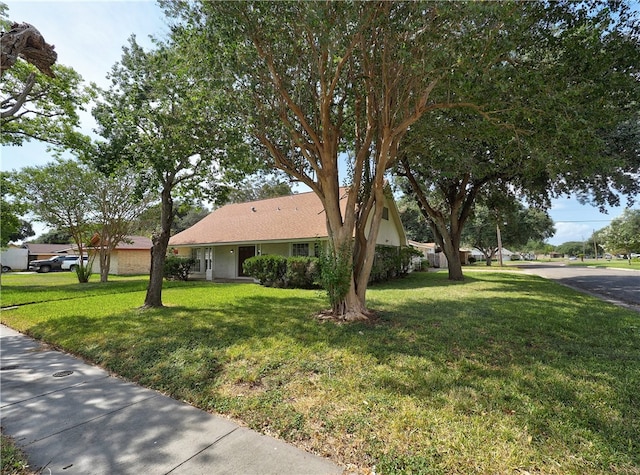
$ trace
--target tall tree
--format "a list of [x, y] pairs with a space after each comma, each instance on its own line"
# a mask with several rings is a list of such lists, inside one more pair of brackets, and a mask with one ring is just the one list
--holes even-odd
[[124, 243], [131, 234], [136, 221], [147, 208], [150, 200], [150, 194], [148, 190], [141, 190], [136, 194], [137, 178], [129, 169], [121, 169], [108, 176], [97, 173], [93, 175], [91, 200], [86, 205], [95, 211], [96, 234], [91, 241], [92, 247], [97, 248], [96, 254], [99, 259], [100, 275], [100, 282], [107, 282], [111, 264], [111, 258], [113, 251], [119, 244]]
[[[493, 259], [501, 246], [515, 248], [524, 246], [531, 240], [544, 240], [552, 236], [555, 232], [552, 220], [546, 212], [535, 208], [526, 208], [519, 202], [501, 200], [499, 208], [495, 203], [484, 203], [476, 206], [470, 219], [462, 234], [462, 241], [483, 253], [487, 266], [490, 266]], [[501, 238], [498, 243], [498, 234]]]
[[272, 176], [252, 176], [243, 181], [239, 186], [229, 191], [228, 202], [233, 203], [240, 203], [260, 200], [282, 196], [287, 196], [293, 194], [291, 186], [288, 182], [280, 180], [276, 177]]
[[123, 162], [137, 172], [140, 179], [139, 184], [159, 191], [161, 206], [161, 224], [159, 232], [152, 236], [151, 271], [144, 307], [161, 307], [164, 264], [173, 220], [174, 197], [178, 195], [215, 198], [228, 164], [232, 162], [240, 172], [250, 163], [243, 161], [241, 137], [237, 134], [233, 115], [224, 113], [227, 104], [219, 94], [220, 83], [226, 79], [222, 71], [204, 82], [195, 78], [184, 62], [185, 51], [172, 44], [158, 44], [154, 50], [144, 51], [132, 36], [129, 46], [124, 48], [121, 61], [114, 66], [110, 74], [112, 85], [102, 96], [93, 113], [99, 125], [99, 133], [107, 140], [99, 145], [100, 151], [94, 155], [100, 168], [104, 170]]
[[563, 2], [523, 2], [512, 5], [517, 15], [497, 15], [487, 32], [492, 39], [484, 55], [493, 60], [469, 71], [469, 76], [452, 81], [449, 93], [472, 105], [460, 110], [445, 111], [424, 119], [413, 127], [403, 148], [397, 172], [407, 178], [410, 188], [449, 259], [449, 279], [460, 280], [464, 277], [458, 255], [461, 233], [472, 212], [475, 201], [489, 186], [527, 197], [530, 202], [548, 206], [552, 196], [576, 192], [600, 204], [619, 204], [620, 194], [632, 199], [639, 191], [640, 159], [630, 133], [622, 133], [621, 125], [637, 122], [637, 103], [640, 98], [637, 78], [640, 61], [637, 21], [627, 2], [618, 2], [610, 8], [607, 2], [594, 1], [585, 3]]
[[[89, 207], [93, 190], [92, 183], [92, 172], [86, 167], [73, 160], [60, 161], [41, 166], [23, 168], [16, 176], [22, 189], [21, 200], [28, 204], [30, 211], [35, 215], [37, 220], [47, 224], [54, 228], [69, 232], [80, 256], [86, 255], [87, 246], [95, 230], [94, 221], [95, 214]], [[89, 276], [84, 271], [84, 260], [80, 258], [80, 271], [78, 275], [79, 282], [87, 282]]]
[[[345, 259], [345, 267], [353, 269], [345, 298], [336, 299], [333, 310], [337, 317], [349, 320], [367, 318], [366, 291], [386, 195], [386, 173], [396, 160], [398, 147], [409, 128], [429, 110], [451, 107], [451, 99], [444, 96], [434, 102], [432, 92], [437, 85], [446, 84], [448, 72], [459, 69], [460, 53], [475, 35], [483, 35], [484, 25], [464, 21], [469, 13], [479, 14], [494, 5], [470, 3], [394, 2], [227, 2], [223, 3], [168, 1], [162, 2], [172, 17], [181, 17], [203, 52], [196, 64], [216, 64], [220, 61], [237, 75], [233, 91], [238, 99], [234, 106], [247, 122], [251, 134], [270, 155], [272, 165], [308, 186], [320, 199], [326, 212], [328, 233], [335, 253]], [[353, 179], [345, 195], [339, 187], [338, 162], [340, 152], [348, 152]]]
[[631, 265], [631, 253], [640, 253], [640, 209], [625, 209], [620, 217], [613, 219], [609, 225], [598, 233], [602, 239], [605, 249], [612, 254], [620, 253], [626, 255]]

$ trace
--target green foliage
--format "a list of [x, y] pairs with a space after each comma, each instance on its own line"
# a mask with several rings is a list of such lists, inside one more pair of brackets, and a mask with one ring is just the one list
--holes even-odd
[[20, 232], [22, 221], [20, 217], [28, 209], [25, 203], [21, 202], [18, 197], [19, 191], [19, 186], [16, 182], [15, 175], [2, 171], [0, 175], [0, 247], [6, 246], [10, 240], [12, 241], [15, 234]]
[[75, 267], [75, 272], [77, 276], [79, 283], [88, 283], [92, 274], [93, 257], [91, 257], [86, 264], [81, 258], [81, 264]]
[[600, 475], [607, 473], [634, 474], [640, 465], [640, 416], [638, 400], [640, 346], [638, 313], [585, 295], [545, 279], [519, 273], [470, 272], [464, 284], [448, 282], [443, 273], [415, 273], [403, 279], [369, 289], [371, 305], [380, 315], [375, 324], [333, 325], [309, 317], [327, 305], [318, 291], [276, 289], [236, 283], [168, 282], [167, 307], [142, 313], [138, 308], [148, 277], [119, 277], [108, 283], [75, 284], [69, 273], [3, 275], [3, 305], [39, 301], [2, 313], [3, 323], [91, 361], [123, 377], [208, 411], [225, 414], [255, 429], [297, 443], [330, 448], [332, 460], [361, 472], [385, 473], [486, 474], [529, 473]]
[[89, 139], [78, 131], [79, 123], [78, 113], [90, 99], [90, 95], [83, 86], [81, 76], [70, 67], [54, 64], [52, 68], [56, 77], [49, 77], [41, 73], [32, 65], [20, 60], [4, 73], [0, 85], [0, 94], [2, 98], [2, 109], [3, 113], [14, 105], [22, 93], [27, 89], [31, 77], [35, 78], [35, 83], [26, 96], [25, 103], [12, 114], [0, 119], [0, 144], [17, 146], [34, 139], [54, 145], [58, 150], [69, 149], [76, 152], [80, 152], [86, 149]]
[[29, 241], [33, 243], [48, 244], [53, 244], [72, 243], [73, 239], [68, 231], [54, 229], [44, 233], [35, 239]]
[[286, 287], [291, 288], [309, 289], [316, 288], [319, 275], [319, 270], [318, 259], [313, 257], [294, 256], [287, 258], [286, 266], [286, 270], [284, 278], [286, 283]]
[[352, 260], [350, 243], [345, 243], [341, 248], [335, 249], [331, 245], [327, 251], [321, 250], [319, 257], [318, 255], [319, 275], [319, 281], [321, 285], [325, 290], [334, 313], [338, 315], [342, 313], [340, 306], [344, 304], [344, 300], [349, 290], [352, 280]]
[[414, 257], [422, 256], [421, 252], [411, 247], [404, 247], [400, 248], [392, 246], [377, 245], [376, 248], [374, 261], [370, 277], [370, 282], [384, 282], [399, 277], [407, 275], [410, 269], [411, 259]]
[[233, 187], [229, 192], [228, 199], [228, 203], [241, 203], [261, 200], [289, 195], [293, 194], [290, 183], [283, 181], [278, 177], [272, 176], [257, 175], [248, 178], [238, 185]]
[[168, 280], [176, 280], [187, 281], [191, 267], [197, 262], [194, 258], [188, 258], [172, 255], [168, 255], [165, 260], [164, 265], [164, 277]]
[[632, 253], [640, 253], [640, 209], [625, 209], [620, 217], [613, 219], [610, 224], [599, 233], [604, 245], [605, 249], [612, 254], [623, 253], [629, 256]]
[[287, 270], [287, 258], [279, 255], [262, 255], [260, 256], [255, 256], [244, 261], [243, 268], [244, 273], [253, 277], [259, 281], [261, 285], [277, 287], [285, 287], [285, 277]]
[[1, 457], [0, 462], [0, 466], [2, 470], [2, 475], [29, 475], [36, 472], [31, 471], [25, 455], [16, 445], [13, 439], [3, 434], [1, 436], [1, 448], [0, 453]]
[[569, 241], [556, 246], [556, 251], [567, 256], [576, 256], [582, 253], [587, 247], [589, 243], [578, 241]]

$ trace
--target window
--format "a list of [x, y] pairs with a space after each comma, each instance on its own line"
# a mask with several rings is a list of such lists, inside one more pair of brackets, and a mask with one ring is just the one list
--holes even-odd
[[292, 256], [309, 256], [309, 244], [307, 243], [294, 243], [292, 246]]
[[387, 220], [389, 220], [389, 208], [384, 206], [382, 214], [382, 219]]
[[198, 248], [194, 248], [191, 253], [192, 257], [195, 261], [191, 269], [192, 272], [200, 272], [201, 270], [202, 249]]

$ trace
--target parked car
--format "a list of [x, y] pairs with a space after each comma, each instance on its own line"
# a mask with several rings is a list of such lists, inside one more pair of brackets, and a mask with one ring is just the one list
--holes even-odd
[[34, 260], [29, 263], [29, 270], [33, 270], [37, 272], [44, 273], [55, 271], [61, 271], [64, 260], [67, 256], [55, 256], [48, 259], [42, 260]]
[[[66, 256], [62, 264], [61, 269], [66, 270], [75, 271], [78, 266], [79, 268], [80, 262], [80, 256]], [[85, 267], [88, 262], [88, 256], [83, 256], [83, 260]]]

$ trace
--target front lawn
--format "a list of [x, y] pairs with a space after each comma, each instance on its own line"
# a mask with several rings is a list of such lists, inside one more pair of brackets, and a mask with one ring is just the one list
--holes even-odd
[[[640, 314], [613, 306], [534, 276], [500, 272], [469, 272], [465, 283], [450, 283], [444, 273], [417, 273], [399, 281], [370, 288], [367, 302], [380, 316], [374, 324], [339, 325], [315, 320], [311, 315], [327, 306], [323, 293], [317, 291], [272, 289], [250, 284], [175, 283], [163, 292], [166, 309], [140, 311], [146, 279], [132, 279], [105, 284], [98, 291], [69, 281], [69, 299], [24, 305], [1, 312], [3, 323], [99, 363], [122, 376], [214, 412], [226, 414], [266, 434], [277, 436], [363, 473], [419, 473], [640, 474]], [[18, 275], [2, 276], [3, 300], [6, 291], [16, 303], [22, 300]]]
[[574, 261], [569, 261], [570, 265], [592, 266], [599, 267], [611, 268], [628, 269], [640, 270], [640, 259], [635, 258], [631, 260], [631, 264], [627, 259], [614, 259], [610, 260], [602, 259], [587, 259], [583, 261], [578, 260]]

